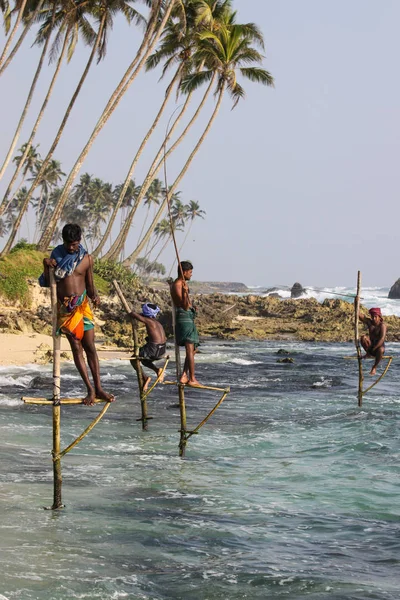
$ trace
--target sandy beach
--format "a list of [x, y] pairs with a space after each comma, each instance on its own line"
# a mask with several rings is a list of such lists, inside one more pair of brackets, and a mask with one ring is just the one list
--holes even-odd
[[[32, 333], [22, 333], [18, 334], [0, 333], [0, 366], [13, 365], [22, 365], [34, 363], [43, 363], [43, 355], [47, 350], [52, 348], [52, 337], [47, 335]], [[111, 349], [99, 346], [98, 351], [100, 360], [118, 359], [125, 360], [129, 359], [130, 353], [120, 349]], [[63, 336], [61, 339], [61, 351], [66, 354], [63, 359], [68, 361], [67, 355], [72, 359], [72, 354], [67, 339]]]

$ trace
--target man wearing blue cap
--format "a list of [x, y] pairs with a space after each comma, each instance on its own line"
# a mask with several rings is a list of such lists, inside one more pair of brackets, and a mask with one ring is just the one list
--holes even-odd
[[[163, 326], [157, 320], [157, 316], [161, 309], [154, 304], [148, 303], [142, 304], [142, 313], [140, 314], [133, 311], [130, 314], [131, 317], [145, 324], [147, 334], [146, 343], [139, 351], [140, 358], [143, 365], [153, 370], [157, 375], [157, 377], [161, 376], [159, 381], [163, 381], [162, 368], [157, 368], [152, 362], [163, 357], [166, 351], [166, 336]], [[152, 377], [147, 377], [142, 368], [143, 391], [147, 390]], [[135, 370], [137, 370], [136, 361], [131, 359], [131, 364]]]

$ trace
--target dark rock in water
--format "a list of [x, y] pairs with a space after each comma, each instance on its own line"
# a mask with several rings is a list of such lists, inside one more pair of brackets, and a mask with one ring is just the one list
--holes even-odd
[[283, 349], [279, 349], [276, 353], [278, 355], [288, 355], [290, 354], [289, 351]]
[[300, 283], [296, 282], [291, 289], [291, 298], [298, 298], [302, 296], [305, 292], [306, 291], [302, 286]]
[[279, 359], [277, 361], [277, 363], [294, 363], [294, 359], [289, 357], [281, 359]]
[[389, 290], [388, 298], [393, 299], [400, 299], [400, 279], [398, 279]]
[[31, 380], [30, 385], [29, 387], [33, 389], [43, 389], [47, 388], [51, 389], [52, 385], [52, 378], [39, 375], [35, 377]]

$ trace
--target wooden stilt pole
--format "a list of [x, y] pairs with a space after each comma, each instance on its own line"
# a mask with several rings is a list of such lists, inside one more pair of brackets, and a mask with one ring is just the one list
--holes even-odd
[[[172, 322], [174, 339], [176, 370], [176, 376], [178, 384], [179, 403], [181, 427], [180, 428], [179, 457], [185, 457], [186, 442], [187, 444], [186, 431], [187, 424], [186, 417], [186, 411], [185, 400], [184, 385], [179, 383], [182, 373], [182, 369], [180, 355], [180, 349], [176, 340], [176, 310], [171, 293], [171, 300]], [[170, 294], [173, 281], [172, 279], [168, 281], [170, 288]]]
[[[134, 352], [135, 358], [131, 359], [135, 362], [139, 390], [140, 394], [141, 410], [141, 415], [142, 429], [148, 431], [148, 419], [147, 396], [143, 391], [144, 384], [143, 380], [141, 363], [139, 357], [139, 348], [137, 326], [135, 322], [131, 319], [134, 347]], [[117, 281], [113, 279], [113, 284], [117, 294], [127, 313], [130, 314], [132, 309], [127, 302]]]
[[185, 400], [184, 387], [183, 383], [178, 385], [179, 396], [180, 418], [181, 425], [180, 430], [179, 455], [180, 457], [184, 457], [186, 448], [187, 441], [186, 432], [187, 425], [186, 420], [186, 413]]
[[360, 344], [359, 333], [359, 322], [360, 302], [361, 280], [361, 273], [362, 272], [358, 271], [357, 282], [357, 291], [355, 301], [355, 344], [357, 353], [358, 365], [359, 376], [358, 387], [358, 406], [361, 407], [362, 405], [363, 389], [363, 375], [362, 356]]
[[53, 451], [52, 449], [53, 458], [57, 457], [53, 462], [53, 468], [54, 490], [52, 510], [56, 510], [63, 507], [62, 500], [62, 480], [60, 452], [61, 434], [61, 417], [60, 394], [60, 363], [61, 359], [60, 355], [61, 339], [57, 334], [57, 296], [56, 283], [54, 273], [54, 268], [49, 268], [50, 282], [52, 314], [53, 358]]

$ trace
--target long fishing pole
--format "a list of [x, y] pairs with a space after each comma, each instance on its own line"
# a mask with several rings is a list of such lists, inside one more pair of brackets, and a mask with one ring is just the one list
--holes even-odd
[[183, 272], [182, 268], [177, 244], [173, 225], [173, 221], [171, 211], [171, 200], [169, 192], [168, 183], [167, 168], [166, 151], [166, 147], [169, 136], [170, 130], [170, 124], [173, 117], [175, 113], [182, 105], [177, 106], [169, 118], [166, 130], [166, 133], [163, 146], [163, 156], [164, 178], [165, 191], [169, 218], [171, 233], [178, 265], [182, 279], [184, 280]]
[[[336, 295], [342, 297], [348, 297], [353, 299], [357, 296], [348, 294], [333, 292], [328, 291], [322, 288], [310, 287], [303, 287], [303, 290], [307, 291], [308, 290], [314, 291], [327, 294], [328, 295]], [[292, 288], [291, 286], [279, 285], [275, 286], [279, 288], [291, 290]], [[360, 299], [365, 299], [361, 297], [360, 297]]]

